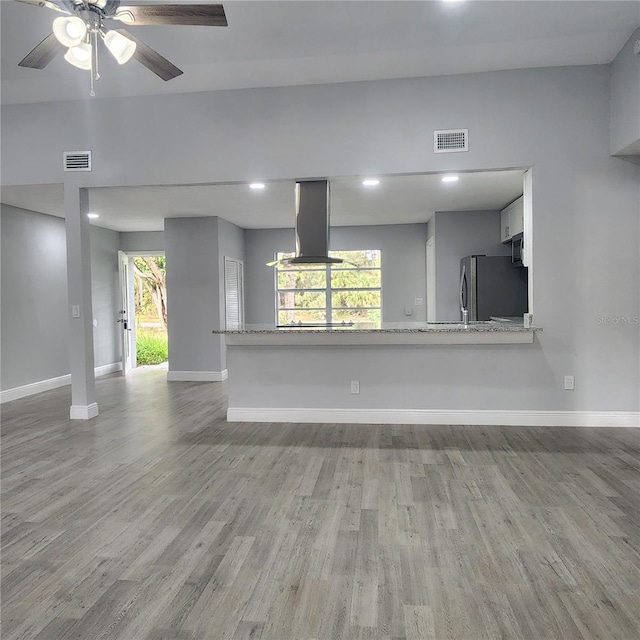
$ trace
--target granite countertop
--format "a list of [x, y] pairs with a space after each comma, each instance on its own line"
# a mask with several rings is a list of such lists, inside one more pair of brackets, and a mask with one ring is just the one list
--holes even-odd
[[499, 332], [526, 332], [541, 331], [541, 327], [533, 326], [525, 329], [522, 320], [497, 320], [470, 322], [466, 326], [460, 322], [424, 323], [383, 323], [381, 328], [360, 328], [355, 325], [312, 326], [298, 325], [277, 326], [271, 325], [246, 325], [243, 329], [233, 330], [220, 329], [211, 331], [214, 334], [224, 334], [228, 335], [243, 334], [293, 334], [300, 333], [309, 334], [346, 333], [367, 334], [402, 333], [408, 334], [437, 333], [476, 333]]

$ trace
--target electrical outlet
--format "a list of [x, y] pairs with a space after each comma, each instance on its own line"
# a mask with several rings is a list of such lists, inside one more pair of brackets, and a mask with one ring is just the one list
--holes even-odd
[[640, 55], [640, 39], [639, 39], [635, 41], [634, 45], [633, 50], [636, 55]]
[[355, 380], [351, 380], [351, 394], [359, 394], [360, 392], [360, 385], [359, 381]]
[[404, 315], [407, 316], [412, 316], [413, 314], [413, 310], [411, 307], [408, 307], [404, 308]]
[[564, 378], [564, 389], [567, 390], [574, 390], [575, 388], [575, 379], [573, 375], [565, 375]]

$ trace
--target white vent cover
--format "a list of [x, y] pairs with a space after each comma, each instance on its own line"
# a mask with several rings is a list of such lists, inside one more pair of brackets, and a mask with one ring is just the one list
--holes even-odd
[[63, 164], [65, 172], [84, 171], [91, 171], [91, 151], [69, 151], [67, 152], [63, 152]]
[[468, 151], [468, 129], [453, 129], [449, 130], [438, 130], [434, 131], [434, 153], [463, 152]]

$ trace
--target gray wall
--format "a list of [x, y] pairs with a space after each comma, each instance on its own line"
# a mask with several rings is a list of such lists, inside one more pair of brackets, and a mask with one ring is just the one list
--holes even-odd
[[2, 295], [1, 318], [1, 386], [4, 390], [68, 374], [70, 370], [67, 356], [68, 318], [67, 311], [66, 244], [64, 220], [2, 204], [1, 209], [1, 289]]
[[220, 309], [219, 284], [218, 217], [200, 217], [196, 218], [166, 218], [164, 231], [166, 264], [168, 336], [169, 344], [169, 371], [221, 371], [221, 343], [219, 337], [211, 334], [212, 329], [219, 328]]
[[[69, 324], [67, 305], [66, 242], [64, 219], [16, 208], [3, 204], [0, 209], [1, 225], [1, 283], [2, 295], [1, 318], [1, 389], [5, 390], [69, 374], [67, 347]], [[95, 367], [120, 361], [120, 346], [115, 324], [118, 287], [117, 268], [118, 233], [92, 226], [91, 234], [93, 311], [99, 325], [94, 331], [94, 351]]]
[[127, 252], [160, 252], [164, 251], [164, 233], [161, 231], [153, 231], [149, 232], [119, 232], [120, 244], [120, 250]]
[[[438, 349], [426, 351], [430, 366], [437, 367], [440, 385], [472, 390], [463, 402], [494, 409], [523, 396], [530, 408], [610, 409], [637, 411], [640, 407], [640, 333], [637, 326], [615, 320], [640, 314], [640, 189], [640, 168], [610, 155], [610, 66], [592, 66], [519, 70], [463, 75], [340, 84], [94, 100], [88, 113], [84, 102], [6, 106], [2, 110], [2, 184], [62, 183], [60, 156], [66, 148], [92, 148], [94, 172], [83, 176], [87, 185], [163, 184], [246, 181], [253, 176], [269, 179], [315, 176], [358, 175], [533, 167], [533, 224], [534, 316], [544, 329], [534, 344], [510, 349]], [[457, 127], [470, 128], [470, 149], [468, 153], [432, 154], [432, 130]], [[405, 387], [391, 380], [383, 398], [388, 405], [407, 406], [406, 393], [424, 393], [424, 388]], [[492, 363], [481, 388], [461, 353], [472, 359], [489, 352]], [[412, 355], [406, 359], [407, 375], [427, 385], [430, 381]], [[520, 377], [509, 375], [515, 360], [527, 368], [524, 388]], [[563, 375], [576, 375], [576, 391], [562, 391]], [[339, 402], [327, 387], [325, 403]]]
[[472, 254], [501, 255], [510, 255], [510, 245], [503, 245], [500, 241], [500, 211], [464, 211], [462, 212], [436, 212], [434, 217], [435, 229], [436, 281], [436, 316], [438, 321], [460, 320], [459, 287], [460, 259]]
[[633, 54], [633, 46], [635, 41], [640, 38], [640, 29], [637, 29], [619, 53], [611, 65], [611, 98], [610, 149], [612, 154], [629, 153], [626, 149], [635, 143], [635, 153], [640, 154], [640, 55]]
[[[331, 249], [336, 250], [378, 249], [382, 250], [383, 279], [382, 283], [383, 321], [388, 322], [424, 321], [426, 317], [425, 306], [414, 307], [415, 298], [420, 296], [424, 300], [426, 296], [425, 269], [425, 245], [427, 234], [427, 224], [409, 224], [405, 225], [342, 227], [331, 228]], [[264, 264], [274, 259], [275, 252], [295, 250], [294, 229], [269, 229], [265, 230], [245, 230], [247, 260], [245, 264], [246, 296], [246, 323], [251, 324], [273, 324], [276, 316], [275, 285], [274, 269]], [[414, 308], [413, 316], [404, 316], [404, 307]]]

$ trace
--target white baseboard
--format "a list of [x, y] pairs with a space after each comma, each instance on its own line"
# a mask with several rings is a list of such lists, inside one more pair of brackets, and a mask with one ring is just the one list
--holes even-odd
[[97, 416], [99, 413], [98, 408], [98, 404], [95, 402], [89, 405], [72, 405], [70, 408], [70, 419], [75, 420], [87, 420]]
[[[0, 403], [3, 403], [29, 396], [71, 384], [71, 373], [61, 376], [32, 383], [0, 392]], [[99, 366], [95, 368], [95, 377], [98, 377], [122, 370], [122, 362]]]
[[105, 365], [95, 368], [95, 377], [100, 377], [108, 374], [117, 372], [122, 370], [122, 362], [113, 363]]
[[438, 425], [513, 426], [606, 427], [640, 427], [640, 412], [606, 411], [511, 411], [489, 410], [414, 410], [367, 409], [277, 408], [252, 408], [234, 407], [227, 410], [227, 418], [228, 422], [284, 422], [317, 423], [410, 424]]
[[227, 369], [220, 371], [179, 371], [169, 370], [167, 374], [167, 381], [186, 381], [209, 382], [218, 382], [226, 380], [228, 377], [228, 370]]

